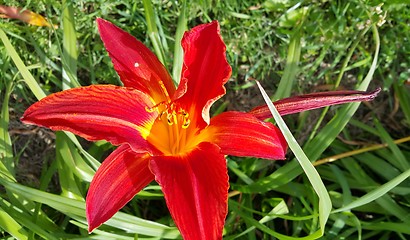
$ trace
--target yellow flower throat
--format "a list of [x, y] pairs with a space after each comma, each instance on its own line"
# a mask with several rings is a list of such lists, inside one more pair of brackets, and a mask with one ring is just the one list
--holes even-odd
[[152, 126], [149, 134], [147, 137], [147, 141], [149, 142], [165, 155], [181, 155], [191, 150], [201, 141], [201, 137], [199, 137], [197, 128], [191, 124], [190, 114], [178, 104], [174, 102], [162, 102], [150, 108], [146, 108], [147, 113], [157, 111], [158, 115]]

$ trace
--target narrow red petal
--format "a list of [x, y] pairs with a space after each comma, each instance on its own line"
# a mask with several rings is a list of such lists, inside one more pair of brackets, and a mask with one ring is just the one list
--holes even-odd
[[133, 150], [126, 144], [117, 148], [102, 164], [96, 173], [90, 185], [86, 200], [86, 214], [90, 232], [112, 217], [117, 212], [127, 203], [143, 188], [153, 180], [154, 176], [151, 172], [148, 167], [150, 155], [146, 153], [138, 154], [132, 151]]
[[[286, 115], [301, 112], [333, 105], [341, 104], [351, 102], [371, 101], [375, 98], [380, 91], [380, 87], [374, 91], [370, 92], [360, 91], [337, 91], [323, 92], [308, 94], [286, 98], [273, 102], [275, 106], [281, 115]], [[262, 120], [272, 117], [272, 115], [267, 105], [262, 105], [251, 110], [250, 113], [259, 119]]]
[[164, 193], [167, 205], [176, 224], [185, 240], [207, 240], [222, 239], [222, 232], [227, 211], [227, 196], [229, 187], [226, 161], [224, 157], [220, 152], [218, 147], [210, 143], [201, 143], [198, 148], [187, 154], [182, 156], [165, 156], [153, 157], [150, 163], [150, 167], [155, 176], [155, 180], [160, 184]]
[[133, 89], [108, 85], [96, 85], [92, 86], [76, 88], [52, 94], [29, 107], [25, 112], [21, 120], [25, 123], [47, 127], [53, 130], [64, 130], [72, 132], [91, 141], [104, 139], [115, 145], [129, 143], [135, 151], [147, 151], [150, 147], [144, 138], [148, 135], [150, 126], [155, 120], [157, 113], [153, 113], [147, 112], [146, 107], [152, 105], [151, 101], [148, 96], [138, 91]]
[[179, 100], [187, 112], [198, 114], [199, 127], [202, 128], [210, 122], [209, 111], [212, 104], [218, 99], [225, 94], [225, 90], [224, 85], [228, 80], [231, 74], [231, 68], [226, 59], [226, 48], [220, 34], [218, 21], [214, 21], [210, 23], [200, 25], [187, 32], [186, 32], [182, 40], [182, 46], [184, 50], [184, 62], [181, 81], [176, 94], [175, 98], [180, 98]]
[[209, 131], [209, 133], [213, 138], [212, 142], [219, 146], [223, 154], [237, 156], [255, 157], [275, 160], [276, 159], [284, 159], [287, 148], [287, 143], [279, 129], [270, 123], [261, 121], [252, 115], [247, 113], [237, 112], [229, 111], [231, 112], [225, 112], [211, 119], [211, 124], [203, 131]]
[[132, 87], [144, 92], [153, 98], [158, 103], [167, 100], [166, 95], [172, 96], [176, 90], [172, 79], [166, 69], [154, 54], [146, 46], [131, 35], [109, 22], [100, 18], [97, 18], [97, 23], [101, 38], [112, 60], [115, 69], [126, 87]]

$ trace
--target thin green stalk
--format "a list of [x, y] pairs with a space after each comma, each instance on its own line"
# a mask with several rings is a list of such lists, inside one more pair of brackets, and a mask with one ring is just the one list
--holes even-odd
[[63, 90], [65, 90], [74, 87], [79, 87], [80, 85], [77, 79], [77, 58], [78, 54], [77, 49], [77, 39], [76, 35], [74, 13], [73, 2], [67, 0], [63, 0], [63, 38], [62, 61], [63, 65], [62, 78], [62, 86]]
[[283, 75], [281, 79], [277, 90], [272, 100], [276, 100], [290, 96], [294, 81], [296, 77], [298, 70], [298, 65], [300, 60], [301, 48], [301, 29], [299, 26], [295, 31], [291, 38], [287, 54], [287, 59], [286, 64]]
[[0, 122], [0, 159], [4, 164], [4, 165], [9, 171], [12, 176], [15, 176], [15, 166], [13, 158], [12, 144], [9, 132], [8, 133], [9, 125], [9, 99], [12, 91], [13, 83], [11, 80], [5, 85], [5, 91], [4, 98], [1, 109]]
[[174, 55], [173, 64], [172, 74], [174, 82], [178, 85], [180, 80], [182, 67], [183, 63], [183, 50], [181, 45], [181, 41], [184, 33], [187, 29], [187, 24], [186, 11], [187, 1], [184, 0], [182, 3], [182, 7], [180, 11], [180, 14], [178, 19], [178, 23], [175, 35]]
[[23, 78], [37, 99], [41, 99], [45, 97], [46, 95], [40, 86], [31, 74], [28, 69], [19, 56], [15, 49], [12, 45], [10, 41], [4, 31], [0, 28], [0, 38], [5, 46], [6, 50], [7, 51], [9, 56], [11, 57]]
[[147, 22], [147, 26], [148, 30], [147, 31], [150, 38], [156, 54], [161, 63], [166, 67], [166, 63], [165, 59], [166, 59], [164, 50], [161, 41], [158, 29], [156, 22], [156, 15], [154, 11], [154, 9], [152, 5], [151, 0], [143, 0], [143, 2], [145, 13], [145, 17]]

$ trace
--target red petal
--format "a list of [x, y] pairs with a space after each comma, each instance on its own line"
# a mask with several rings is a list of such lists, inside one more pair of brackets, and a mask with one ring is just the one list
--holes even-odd
[[229, 187], [226, 163], [224, 156], [219, 153], [219, 148], [211, 143], [202, 143], [194, 150], [186, 155], [178, 156], [164, 156], [154, 157], [150, 163], [150, 167], [155, 176], [155, 180], [160, 184], [164, 193], [167, 205], [176, 224], [185, 240], [205, 240], [222, 239], [222, 232], [225, 219], [227, 212], [227, 196]]
[[148, 153], [138, 154], [133, 152], [131, 148], [126, 144], [117, 148], [102, 164], [96, 173], [90, 185], [86, 200], [86, 213], [89, 226], [89, 232], [96, 228], [109, 219], [134, 197], [137, 193], [154, 179], [154, 176], [149, 169], [148, 165], [150, 157]]
[[[341, 104], [351, 102], [371, 101], [375, 98], [380, 91], [380, 88], [379, 88], [372, 92], [356, 91], [337, 91], [323, 92], [308, 94], [286, 98], [273, 102], [275, 106], [281, 115], [286, 115], [301, 112], [333, 105]], [[259, 119], [262, 120], [273, 117], [267, 105], [263, 105], [253, 109], [248, 113], [250, 113]]]
[[186, 32], [182, 40], [182, 46], [184, 50], [184, 65], [183, 65], [181, 82], [176, 93], [175, 99], [180, 97], [181, 104], [186, 111], [191, 113], [191, 117], [195, 113], [198, 115], [200, 128], [206, 127], [204, 124], [209, 124], [210, 119], [209, 114], [209, 110], [212, 104], [218, 99], [225, 94], [225, 89], [223, 85], [227, 82], [231, 74], [231, 68], [226, 59], [226, 48], [219, 31], [219, 25], [216, 20], [208, 24], [199, 25], [188, 32]]
[[213, 142], [220, 147], [223, 154], [237, 156], [242, 156], [255, 157], [275, 160], [276, 159], [284, 159], [285, 157], [287, 147], [287, 143], [279, 129], [270, 123], [264, 122], [259, 120], [250, 114], [246, 113], [230, 111], [232, 112], [225, 112], [211, 119], [210, 126], [203, 131], [209, 131], [210, 135], [213, 136]]
[[97, 23], [101, 38], [112, 60], [115, 69], [126, 87], [132, 87], [144, 92], [153, 98], [156, 103], [167, 100], [166, 95], [172, 96], [176, 90], [172, 79], [166, 69], [154, 54], [145, 46], [131, 35], [109, 22], [100, 18], [97, 18]]
[[44, 98], [27, 109], [21, 120], [26, 123], [39, 125], [55, 130], [64, 130], [72, 132], [91, 141], [104, 139], [115, 145], [129, 143], [135, 151], [146, 151], [150, 147], [144, 138], [148, 135], [150, 126], [155, 120], [157, 113], [150, 113], [146, 111], [146, 106], [153, 106], [148, 96], [136, 90], [109, 85], [95, 85], [93, 86], [76, 88], [56, 93]]

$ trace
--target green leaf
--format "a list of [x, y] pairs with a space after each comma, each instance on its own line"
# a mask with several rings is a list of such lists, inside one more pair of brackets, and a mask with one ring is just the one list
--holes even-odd
[[151, 0], [143, 0], [143, 2], [145, 13], [145, 17], [147, 22], [147, 26], [148, 30], [147, 31], [148, 35], [150, 38], [156, 54], [161, 63], [165, 66], [166, 66], [166, 60], [164, 48], [163, 44], [161, 40], [157, 25], [157, 17], [154, 11], [154, 9], [152, 5]]
[[0, 159], [10, 174], [10, 176], [15, 176], [14, 165], [13, 154], [12, 149], [12, 145], [9, 132], [8, 133], [9, 125], [9, 100], [12, 89], [12, 80], [6, 86], [3, 103], [2, 104], [0, 119]]
[[410, 169], [407, 170], [390, 181], [386, 183], [374, 190], [368, 193], [356, 200], [352, 202], [341, 208], [334, 210], [332, 213], [347, 211], [352, 209], [366, 204], [375, 200], [379, 198], [391, 190], [399, 184], [405, 180], [410, 177]]
[[318, 173], [291, 133], [286, 124], [273, 104], [265, 91], [257, 80], [257, 84], [262, 95], [272, 114], [272, 115], [285, 138], [290, 148], [294, 154], [300, 165], [303, 169], [310, 182], [316, 193], [319, 197], [319, 213], [320, 227], [321, 237], [324, 233], [326, 223], [331, 211], [332, 205], [329, 195], [326, 188], [323, 183]]
[[62, 75], [62, 86], [63, 90], [65, 90], [74, 87], [79, 87], [80, 85], [77, 79], [77, 58], [78, 54], [77, 49], [77, 39], [76, 35], [74, 14], [73, 1], [63, 0], [63, 16], [62, 14], [63, 22], [63, 38], [62, 61], [63, 68]]
[[[78, 200], [52, 194], [31, 188], [15, 183], [7, 181], [7, 180], [0, 178], [0, 183], [7, 189], [32, 201], [41, 203], [49, 206], [55, 209], [80, 222], [86, 223], [85, 214], [85, 202], [82, 200]], [[149, 236], [173, 239], [179, 237], [179, 231], [175, 228], [170, 227], [157, 223], [136, 217], [120, 212], [119, 212], [104, 224], [110, 226], [132, 233], [135, 233]]]
[[298, 65], [300, 60], [301, 48], [301, 32], [300, 28], [297, 28], [291, 38], [287, 54], [287, 59], [285, 69], [274, 97], [274, 100], [276, 100], [290, 96], [292, 88], [298, 72]]
[[28, 239], [28, 234], [24, 228], [17, 222], [5, 211], [0, 207], [0, 227], [10, 234], [15, 238], [20, 240], [21, 239], [23, 240]]
[[19, 71], [26, 83], [37, 99], [41, 99], [45, 97], [46, 95], [39, 84], [37, 82], [29, 71], [28, 69], [19, 56], [15, 49], [12, 45], [10, 41], [4, 31], [0, 28], [0, 38], [5, 46], [6, 49], [9, 55], [12, 59]]
[[182, 0], [182, 6], [181, 8], [176, 31], [175, 36], [174, 52], [173, 67], [172, 73], [174, 82], [178, 85], [180, 81], [183, 62], [183, 57], [184, 55], [181, 43], [182, 38], [184, 33], [187, 29], [186, 7], [187, 3], [186, 0]]

